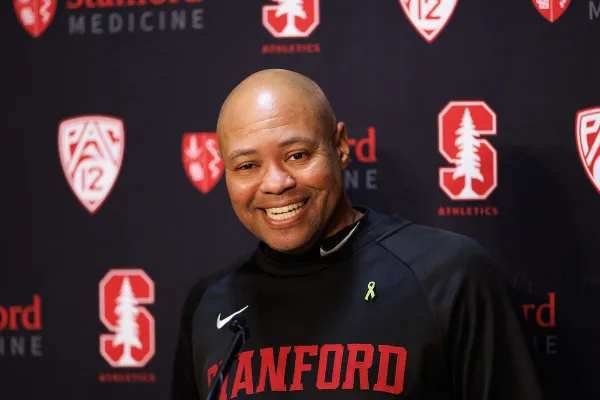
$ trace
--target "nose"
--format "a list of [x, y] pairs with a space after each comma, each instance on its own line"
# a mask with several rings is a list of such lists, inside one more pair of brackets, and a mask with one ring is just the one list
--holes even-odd
[[278, 165], [272, 163], [266, 170], [262, 178], [260, 189], [264, 194], [280, 194], [286, 191], [286, 190], [294, 187], [296, 183], [294, 179], [282, 168]]

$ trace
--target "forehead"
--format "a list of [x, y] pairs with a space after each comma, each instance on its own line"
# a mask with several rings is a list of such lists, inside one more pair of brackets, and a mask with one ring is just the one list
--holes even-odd
[[259, 150], [261, 146], [265, 146], [285, 140], [289, 135], [299, 135], [306, 136], [317, 141], [323, 134], [320, 121], [310, 107], [300, 101], [296, 101], [285, 104], [278, 104], [274, 106], [245, 108], [239, 107], [232, 107], [225, 119], [219, 132], [222, 150], [225, 153], [235, 150], [235, 148], [252, 146]]

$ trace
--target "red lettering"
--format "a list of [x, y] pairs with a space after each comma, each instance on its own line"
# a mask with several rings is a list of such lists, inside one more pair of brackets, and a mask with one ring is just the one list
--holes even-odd
[[[368, 133], [367, 138], [364, 138], [357, 141], [356, 139], [352, 138], [348, 139], [349, 146], [355, 146], [355, 153], [357, 158], [359, 162], [364, 163], [372, 163], [377, 161], [376, 156], [376, 133], [374, 127], [368, 127]], [[365, 155], [365, 146], [369, 147], [368, 148], [368, 153], [369, 154]]]
[[303, 390], [303, 385], [301, 381], [302, 372], [308, 371], [312, 368], [311, 364], [303, 364], [304, 353], [307, 353], [312, 356], [316, 356], [318, 351], [318, 345], [312, 345], [310, 346], [295, 346], [294, 351], [295, 349], [296, 356], [294, 372], [293, 381], [292, 385], [290, 387], [290, 391]]
[[19, 312], [23, 311], [22, 310], [21, 306], [13, 306], [9, 307], [9, 329], [14, 330], [18, 329], [17, 321]]
[[[349, 354], [345, 381], [342, 386], [342, 389], [354, 389], [354, 380], [357, 369], [359, 370], [360, 390], [369, 390], [368, 371], [372, 365], [374, 350], [373, 346], [370, 344], [349, 344], [348, 346]], [[357, 356], [359, 351], [364, 352], [364, 357], [362, 362], [357, 361]]]
[[[341, 367], [344, 349], [341, 344], [329, 344], [321, 347], [319, 361], [318, 372], [316, 386], [319, 390], [330, 390], [337, 389], [340, 383]], [[334, 361], [331, 382], [326, 382], [325, 378], [327, 370], [328, 353], [334, 351]]]
[[105, 8], [114, 7], [114, 3], [113, 0], [95, 0], [97, 1], [96, 5], [100, 8]]
[[[526, 318], [529, 322], [530, 310], [535, 313], [535, 320], [539, 326], [544, 327], [552, 327], [556, 326], [555, 311], [555, 300], [556, 292], [549, 292], [548, 295], [549, 299], [549, 303], [544, 303], [536, 309], [536, 305], [532, 304], [526, 304], [520, 305], [523, 311]], [[549, 311], [545, 314], [547, 320], [544, 320], [544, 310]]]
[[9, 322], [9, 319], [7, 309], [4, 307], [0, 306], [0, 331], [2, 331], [5, 329]]
[[261, 360], [261, 368], [259, 378], [259, 382], [256, 389], [256, 393], [263, 392], [265, 388], [266, 376], [268, 371], [271, 391], [287, 391], [286, 385], [284, 382], [284, 375], [286, 367], [287, 357], [291, 349], [290, 346], [280, 347], [277, 368], [275, 365], [273, 348], [264, 348], [260, 350]]
[[83, 0], [67, 0], [66, 3], [66, 8], [69, 9], [76, 9], [80, 8], [83, 4]]
[[245, 390], [247, 395], [251, 395], [254, 393], [252, 383], [253, 385], [252, 372], [252, 366], [251, 362], [254, 351], [255, 350], [251, 350], [240, 353], [238, 357], [238, 362], [236, 374], [231, 394], [231, 398], [235, 398], [240, 390]]
[[[218, 373], [219, 365], [222, 365], [220, 361], [218, 365], [214, 365], [209, 368], [207, 373], [208, 377], [208, 384], [209, 388], [210, 388], [212, 381], [212, 380], [217, 374]], [[221, 388], [221, 392], [219, 398], [219, 400], [227, 400], [227, 391], [228, 375], [224, 380]]]
[[521, 306], [523, 310], [526, 320], [529, 320], [529, 314], [528, 310], [530, 309], [534, 310], [535, 309], [535, 305], [531, 304], [525, 304]]
[[[549, 302], [541, 305], [538, 309], [536, 315], [536, 319], [540, 327], [551, 327], [556, 326], [555, 317], [555, 292], [548, 292]], [[544, 321], [542, 313], [544, 309], [548, 309], [548, 313], [549, 319], [548, 321]]]
[[85, 0], [85, 4], [86, 8], [95, 8], [96, 6], [97, 5], [93, 2], [96, 0]]
[[39, 330], [42, 328], [41, 321], [41, 298], [39, 294], [33, 294], [33, 304], [25, 307], [22, 313], [22, 324], [25, 329], [30, 330]]
[[432, 20], [438, 20], [441, 18], [438, 16], [434, 16], [433, 14], [436, 9], [440, 6], [441, 0], [435, 0], [433, 1], [438, 1], [426, 16], [425, 19]]
[[150, 0], [150, 3], [154, 5], [162, 5], [164, 4], [166, 0]]
[[[376, 384], [374, 385], [373, 390], [395, 394], [400, 394], [403, 390], [404, 376], [407, 352], [404, 348], [386, 345], [379, 345], [378, 349], [381, 355], [380, 357], [378, 379]], [[388, 385], [387, 383], [389, 362], [390, 354], [397, 354], [397, 359], [396, 372], [393, 385]]]

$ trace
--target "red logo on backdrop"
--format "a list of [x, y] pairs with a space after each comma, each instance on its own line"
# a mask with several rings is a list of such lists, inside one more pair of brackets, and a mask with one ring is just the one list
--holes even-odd
[[139, 368], [145, 366], [155, 354], [155, 321], [151, 313], [139, 304], [153, 304], [155, 300], [154, 283], [150, 277], [141, 269], [112, 269], [99, 283], [100, 319], [106, 328], [114, 333], [100, 335], [100, 352], [103, 358], [113, 367], [125, 368], [130, 367]]
[[433, 42], [448, 23], [456, 7], [458, 0], [399, 0], [402, 9], [413, 26], [422, 37], [429, 43]]
[[262, 13], [262, 22], [264, 27], [276, 38], [306, 38], [313, 32], [320, 22], [319, 0], [272, 0], [276, 5], [263, 6]]
[[453, 200], [485, 200], [497, 186], [497, 151], [487, 140], [479, 138], [483, 135], [496, 135], [496, 114], [484, 101], [451, 101], [440, 113], [438, 117], [438, 149], [448, 163], [454, 164], [454, 167], [440, 167], [439, 172], [439, 183], [442, 190]]
[[14, 8], [20, 23], [31, 36], [35, 38], [41, 35], [48, 27], [54, 17], [57, 5], [57, 0], [13, 0]]
[[4, 307], [0, 305], [0, 332], [7, 330], [10, 331], [15, 331], [21, 329], [29, 331], [42, 330], [41, 314], [41, 294], [34, 294], [32, 304], [26, 306], [16, 305]]
[[553, 22], [560, 18], [566, 10], [570, 4], [571, 0], [532, 0], [535, 7], [542, 16], [550, 22]]
[[600, 193], [600, 106], [579, 111], [576, 117], [576, 139], [579, 156], [588, 177]]
[[188, 177], [196, 187], [200, 191], [205, 194], [212, 190], [220, 178], [224, 170], [224, 165], [218, 154], [218, 143], [216, 133], [187, 133], [183, 136], [182, 147], [182, 157], [184, 168]]
[[59, 125], [58, 140], [59, 154], [64, 173], [74, 193], [81, 203], [93, 215], [106, 199], [112, 189], [120, 171], [123, 157], [125, 135], [123, 121], [117, 118], [106, 116], [80, 116], [61, 121]]

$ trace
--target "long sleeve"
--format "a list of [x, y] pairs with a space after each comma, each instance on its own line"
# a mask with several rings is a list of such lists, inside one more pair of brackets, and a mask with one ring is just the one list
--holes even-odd
[[193, 338], [192, 333], [193, 323], [193, 317], [197, 306], [204, 292], [203, 285], [196, 285], [189, 294], [184, 304], [181, 316], [179, 331], [176, 347], [172, 375], [170, 400], [199, 400], [200, 398], [196, 384], [193, 360]]
[[541, 400], [543, 395], [535, 364], [535, 358], [525, 328], [525, 320], [505, 283], [497, 272], [493, 262], [484, 250], [474, 245], [457, 275], [453, 277], [456, 291], [448, 326], [448, 346], [456, 400]]

